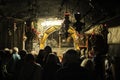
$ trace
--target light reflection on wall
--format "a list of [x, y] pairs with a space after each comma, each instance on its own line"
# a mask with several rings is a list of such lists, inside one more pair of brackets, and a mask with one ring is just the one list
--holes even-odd
[[39, 19], [37, 25], [38, 23], [38, 30], [41, 34], [40, 33], [41, 37], [45, 31], [52, 26], [57, 26], [62, 25], [63, 22], [64, 21], [56, 18], [46, 18], [48, 19], [44, 18], [40, 18], [42, 19]]
[[119, 39], [120, 35], [120, 26], [117, 26], [113, 28], [109, 28], [108, 31], [109, 31], [108, 38], [108, 43], [111, 44], [120, 44], [120, 37]]
[[43, 26], [48, 26], [61, 25], [62, 24], [62, 20], [55, 20], [51, 21], [45, 21], [40, 24]]

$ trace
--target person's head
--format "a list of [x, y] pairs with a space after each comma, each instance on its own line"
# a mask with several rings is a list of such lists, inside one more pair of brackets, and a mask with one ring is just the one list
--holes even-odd
[[19, 50], [19, 55], [20, 55], [22, 59], [24, 58], [26, 54], [28, 54], [26, 50], [21, 50], [20, 52]]
[[13, 53], [18, 53], [19, 50], [18, 47], [14, 47], [13, 49]]
[[1, 50], [0, 51], [0, 63], [5, 57], [5, 51]]
[[43, 58], [45, 54], [45, 50], [44, 49], [40, 49], [38, 53], [37, 58], [39, 58], [43, 59]]
[[94, 70], [94, 65], [92, 61], [89, 59], [87, 58], [83, 60], [80, 66], [85, 67], [87, 70], [92, 71]]
[[9, 48], [4, 48], [5, 51], [9, 51]]
[[48, 53], [52, 53], [52, 48], [49, 46], [47, 46], [43, 49]]
[[25, 59], [26, 62], [34, 62], [35, 60], [35, 58], [33, 54], [29, 53], [30, 54], [26, 54]]
[[80, 58], [79, 54], [76, 50], [72, 49], [70, 49], [67, 51], [66, 52], [63, 56], [63, 65], [66, 64], [80, 64]]
[[45, 53], [44, 49], [40, 49], [38, 54], [36, 58], [36, 61], [41, 64], [42, 64], [45, 54]]
[[53, 53], [50, 53], [47, 58], [46, 63], [47, 64], [56, 64], [60, 62], [58, 57]]

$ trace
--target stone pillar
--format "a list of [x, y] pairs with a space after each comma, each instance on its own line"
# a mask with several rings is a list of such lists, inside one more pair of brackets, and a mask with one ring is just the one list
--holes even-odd
[[25, 45], [25, 49], [29, 52], [32, 50], [33, 46], [33, 35], [34, 37], [32, 30], [32, 21], [30, 20], [29, 19], [26, 23], [26, 28], [27, 26], [25, 34], [27, 38]]

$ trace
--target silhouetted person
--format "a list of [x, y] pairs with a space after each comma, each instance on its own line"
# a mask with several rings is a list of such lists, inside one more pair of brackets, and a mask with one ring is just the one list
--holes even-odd
[[41, 64], [42, 68], [43, 67], [44, 61], [43, 61], [45, 54], [45, 50], [41, 49], [41, 51], [40, 49], [37, 57], [36, 60], [37, 63]]
[[31, 54], [27, 54], [25, 57], [25, 63], [22, 68], [20, 72], [20, 74], [18, 78], [18, 80], [42, 80], [42, 69], [41, 65], [36, 63], [35, 61], [35, 57]]
[[93, 80], [95, 80], [95, 70], [93, 61], [89, 58], [86, 58], [82, 61], [81, 66], [82, 67], [83, 67], [87, 69], [92, 77], [93, 77]]
[[78, 53], [76, 53], [78, 52], [72, 49], [68, 50], [63, 56], [63, 67], [59, 69], [56, 73], [56, 80], [92, 80], [92, 79], [88, 71], [86, 71], [88, 70], [82, 67], [80, 67], [80, 57]]
[[23, 50], [19, 51], [19, 54], [21, 58], [21, 59], [17, 61], [15, 69], [15, 79], [18, 80], [18, 76], [20, 75], [20, 72], [22, 68], [24, 65], [25, 56], [29, 53], [26, 52], [28, 51]]
[[61, 66], [58, 56], [57, 57], [54, 53], [50, 53], [47, 58], [46, 62], [44, 66], [44, 80], [54, 80], [55, 78], [55, 74], [56, 72]]
[[12, 55], [11, 55], [9, 50], [1, 50], [0, 53], [0, 80], [10, 80], [9, 75], [7, 68], [7, 65], [10, 60]]
[[44, 51], [45, 49], [44, 57], [43, 61], [44, 61], [45, 64], [47, 58], [50, 53], [52, 53], [52, 48], [49, 46], [45, 46]]
[[0, 80], [6, 80], [5, 72], [3, 66], [4, 68], [4, 64], [5, 52], [3, 50], [0, 50]]
[[17, 61], [21, 59], [20, 55], [18, 54], [19, 50], [16, 46], [15, 48], [14, 46], [12, 56], [7, 66], [8, 73], [11, 74], [11, 79], [14, 79], [15, 71], [15, 69]]

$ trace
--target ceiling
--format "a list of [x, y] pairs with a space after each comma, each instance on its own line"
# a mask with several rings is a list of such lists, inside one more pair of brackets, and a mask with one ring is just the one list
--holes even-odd
[[0, 15], [5, 16], [20, 18], [33, 17], [41, 17], [54, 16], [58, 15], [58, 10], [60, 6], [61, 2], [60, 0], [0, 0]]
[[66, 11], [70, 13], [70, 17], [71, 15], [73, 18], [73, 14], [79, 11], [80, 12], [82, 16], [81, 18], [84, 18], [86, 22], [91, 23], [89, 24], [94, 24], [100, 21], [105, 19], [107, 17], [112, 18], [110, 17], [118, 16], [120, 13], [120, 5], [119, 5], [117, 0], [110, 1], [108, 0], [0, 0], [0, 17], [9, 17], [21, 19], [25, 20], [31, 18], [40, 18], [53, 17], [64, 18], [64, 14]]

